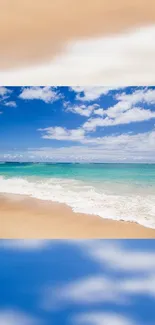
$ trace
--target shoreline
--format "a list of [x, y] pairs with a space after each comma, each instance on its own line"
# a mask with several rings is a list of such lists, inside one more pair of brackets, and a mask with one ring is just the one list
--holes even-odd
[[73, 212], [72, 208], [64, 204], [50, 201], [46, 201], [18, 194], [0, 194], [0, 239], [11, 238], [35, 238], [63, 239], [106, 238], [118, 238], [151, 238], [155, 238], [155, 229], [145, 227], [135, 222], [117, 221], [110, 219], [104, 219], [96, 215], [93, 215]]

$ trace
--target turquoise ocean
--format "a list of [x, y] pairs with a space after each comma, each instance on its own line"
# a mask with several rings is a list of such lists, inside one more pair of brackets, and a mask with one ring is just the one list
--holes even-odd
[[103, 218], [136, 222], [150, 228], [155, 228], [155, 164], [116, 164], [112, 163], [94, 164], [62, 163], [0, 163], [0, 192], [5, 193], [22, 194], [44, 200], [49, 200], [68, 204], [76, 212], [92, 214], [98, 215]]

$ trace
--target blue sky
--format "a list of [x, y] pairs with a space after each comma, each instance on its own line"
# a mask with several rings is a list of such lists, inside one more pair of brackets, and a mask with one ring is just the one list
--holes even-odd
[[0, 160], [19, 161], [74, 161], [117, 162], [121, 161], [126, 162], [155, 162], [155, 87], [136, 87], [118, 88], [96, 87], [0, 87]]
[[76, 325], [105, 325], [109, 324], [116, 325], [153, 325], [155, 322], [154, 306], [155, 302], [155, 240], [86, 240], [72, 241], [54, 240], [50, 241], [42, 240], [0, 240], [0, 285], [1, 289], [0, 302], [0, 324], [5, 325], [49, 325], [53, 324]]

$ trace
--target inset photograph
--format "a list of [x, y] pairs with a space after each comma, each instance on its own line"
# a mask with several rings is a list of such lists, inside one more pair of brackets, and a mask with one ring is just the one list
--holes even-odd
[[101, 87], [84, 87], [80, 86], [68, 87], [41, 87], [0, 87], [0, 225], [0, 238], [155, 238], [155, 87], [119, 87], [115, 88]]

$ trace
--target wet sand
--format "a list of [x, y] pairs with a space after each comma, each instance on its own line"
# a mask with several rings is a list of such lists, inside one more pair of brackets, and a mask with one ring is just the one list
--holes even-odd
[[138, 0], [86, 0], [25, 0], [0, 0], [0, 42], [1, 46], [0, 51], [0, 69], [3, 70], [16, 67], [31, 65], [47, 61], [64, 51], [65, 46], [68, 41], [75, 41], [84, 38], [93, 37], [97, 37], [109, 34], [117, 33], [136, 27], [149, 25], [155, 23], [155, 0], [144, 1]]
[[153, 229], [146, 228], [135, 223], [131, 223], [122, 221], [116, 221], [104, 219], [97, 216], [78, 213], [74, 213], [71, 208], [63, 204], [49, 202], [18, 195], [0, 195], [0, 238], [52, 238], [63, 239], [70, 238], [74, 239], [87, 238], [155, 238], [155, 230]]

